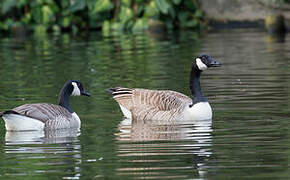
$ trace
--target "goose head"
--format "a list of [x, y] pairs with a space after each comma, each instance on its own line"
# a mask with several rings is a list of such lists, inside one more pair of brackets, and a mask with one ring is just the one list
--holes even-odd
[[90, 96], [90, 95], [84, 88], [81, 82], [76, 80], [68, 80], [64, 85], [59, 94], [59, 105], [65, 107], [68, 111], [72, 113], [74, 112], [71, 108], [69, 104], [69, 97], [72, 96], [82, 96], [80, 95], [86, 96]]
[[81, 82], [76, 80], [71, 80], [70, 85], [71, 83], [71, 90], [72, 88], [71, 95], [74, 96], [82, 96], [80, 95], [86, 96], [90, 96], [90, 95], [84, 88]]
[[208, 55], [204, 55], [206, 54], [198, 56], [195, 60], [194, 65], [198, 70], [202, 71], [206, 70], [211, 67], [220, 67], [222, 64], [214, 59], [214, 58]]

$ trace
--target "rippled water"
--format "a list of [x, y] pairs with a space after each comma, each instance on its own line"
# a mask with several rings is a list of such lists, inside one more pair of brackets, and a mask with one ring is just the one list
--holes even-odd
[[[88, 35], [73, 36], [67, 35], [55, 36], [1, 37], [0, 42], [0, 111], [26, 103], [47, 102], [56, 104], [58, 92], [67, 79], [80, 79], [93, 97], [71, 97], [71, 104], [82, 120], [82, 130], [67, 130], [44, 132], [5, 132], [4, 123], [0, 121], [0, 179], [54, 179], [258, 179], [288, 179], [290, 174], [288, 158], [290, 154], [289, 132], [290, 96], [289, 80], [290, 74], [290, 40], [287, 35], [284, 42], [278, 42], [267, 34], [256, 30], [242, 29], [244, 30], [226, 30], [207, 34], [201, 37], [191, 32], [182, 32], [161, 36], [152, 34], [120, 35], [104, 37], [96, 33]], [[201, 53], [208, 53], [223, 63], [223, 67], [209, 70], [203, 73], [201, 83], [203, 90], [214, 110], [213, 121], [184, 122], [173, 124], [153, 121], [135, 122], [123, 118], [118, 106], [106, 92], [106, 88], [115, 86], [136, 87], [175, 90], [189, 95], [188, 80], [192, 58]]]

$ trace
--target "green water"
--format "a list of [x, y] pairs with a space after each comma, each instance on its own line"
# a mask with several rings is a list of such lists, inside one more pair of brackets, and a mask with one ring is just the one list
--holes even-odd
[[[290, 93], [290, 40], [287, 35], [284, 43], [272, 41], [264, 32], [249, 29], [214, 32], [201, 37], [191, 32], [182, 32], [161, 36], [146, 33], [137, 35], [121, 35], [105, 37], [97, 33], [75, 36], [66, 35], [54, 36], [1, 37], [0, 42], [0, 111], [26, 103], [46, 102], [57, 103], [57, 95], [64, 82], [69, 79], [79, 79], [91, 94], [91, 98], [83, 97], [71, 97], [71, 105], [82, 120], [81, 132], [71, 130], [41, 133], [6, 133], [3, 120], [0, 124], [0, 179], [223, 179], [288, 179], [290, 175], [289, 161], [290, 151], [289, 135]], [[124, 119], [117, 104], [106, 92], [105, 88], [117, 86], [175, 90], [189, 95], [188, 81], [192, 58], [201, 53], [208, 53], [223, 63], [223, 67], [209, 70], [203, 73], [201, 83], [203, 91], [214, 109], [213, 121], [189, 122], [178, 124], [160, 124], [151, 122], [133, 123]]]

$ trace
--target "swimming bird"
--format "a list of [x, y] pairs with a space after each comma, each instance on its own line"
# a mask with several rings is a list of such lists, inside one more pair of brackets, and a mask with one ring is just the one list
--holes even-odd
[[75, 128], [79, 128], [81, 124], [80, 118], [78, 116], [71, 108], [69, 102], [69, 96], [80, 96], [82, 95], [87, 96], [91, 96], [84, 88], [81, 82], [76, 80], [68, 80], [64, 85], [59, 94], [59, 101], [58, 105], [45, 103], [25, 104], [17, 107], [13, 109], [2, 112], [0, 112], [0, 116], [5, 120], [5, 126], [7, 131], [20, 131], [35, 130], [54, 129]]
[[211, 67], [217, 67], [221, 66], [221, 63], [217, 61], [209, 55], [201, 55], [194, 59], [192, 64], [190, 76], [190, 90], [192, 98], [178, 92], [169, 90], [158, 90], [138, 89], [140, 88], [133, 89], [121, 87], [112, 88], [106, 89], [113, 97], [119, 105], [123, 114], [126, 118], [146, 120], [146, 119], [155, 120], [193, 120], [212, 119], [212, 109], [206, 98], [204, 96], [201, 90], [200, 83], [200, 79], [201, 73]]

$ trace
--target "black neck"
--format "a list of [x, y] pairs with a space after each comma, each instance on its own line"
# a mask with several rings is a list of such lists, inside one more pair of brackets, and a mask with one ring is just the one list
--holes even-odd
[[73, 87], [70, 82], [68, 84], [67, 82], [61, 90], [59, 94], [59, 105], [65, 108], [71, 113], [73, 113], [74, 112], [70, 106], [69, 102], [69, 98], [73, 90]]
[[193, 103], [193, 105], [199, 102], [207, 102], [207, 99], [203, 96], [200, 85], [200, 79], [201, 71], [194, 65], [193, 64], [190, 76], [190, 89], [192, 97]]

